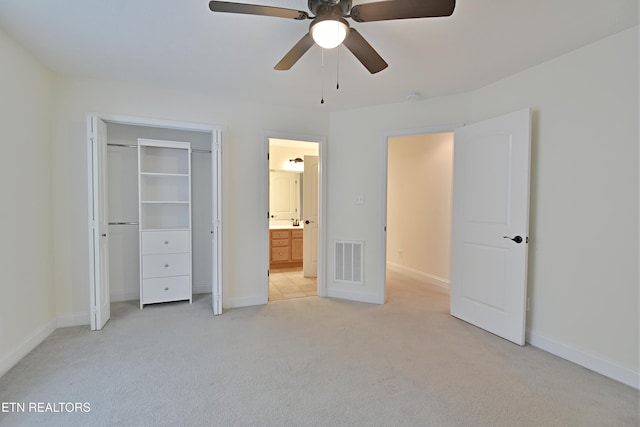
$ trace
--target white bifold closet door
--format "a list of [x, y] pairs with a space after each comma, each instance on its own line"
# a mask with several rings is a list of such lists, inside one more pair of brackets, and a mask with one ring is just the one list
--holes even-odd
[[107, 125], [96, 117], [91, 117], [88, 128], [89, 132], [88, 138], [89, 142], [88, 150], [90, 170], [89, 189], [89, 225], [90, 231], [89, 235], [91, 252], [90, 273], [93, 284], [90, 288], [90, 322], [92, 331], [102, 329], [110, 317], [110, 292], [109, 269], [109, 247], [108, 202], [107, 157]]

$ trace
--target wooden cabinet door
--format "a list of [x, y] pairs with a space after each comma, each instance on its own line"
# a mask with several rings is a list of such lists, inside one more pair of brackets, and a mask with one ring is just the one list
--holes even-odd
[[291, 243], [291, 261], [296, 262], [302, 262], [303, 260], [303, 239], [301, 238], [292, 238]]

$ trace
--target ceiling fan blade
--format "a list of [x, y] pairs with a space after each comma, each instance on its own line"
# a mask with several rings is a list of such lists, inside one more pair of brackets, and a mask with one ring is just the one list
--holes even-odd
[[246, 14], [287, 18], [299, 20], [304, 20], [309, 18], [307, 12], [285, 8], [248, 4], [217, 1], [209, 1], [209, 7], [212, 12], [220, 12]]
[[367, 22], [402, 19], [451, 16], [455, 8], [455, 0], [390, 0], [361, 4], [353, 7], [350, 12], [351, 18], [358, 22]]
[[343, 43], [365, 67], [372, 74], [374, 74], [385, 69], [388, 65], [380, 55], [375, 50], [363, 37], [362, 35], [353, 28], [351, 28], [349, 33]]
[[276, 70], [289, 70], [309, 49], [313, 46], [314, 42], [310, 34], [306, 33], [294, 46], [280, 61], [274, 68]]

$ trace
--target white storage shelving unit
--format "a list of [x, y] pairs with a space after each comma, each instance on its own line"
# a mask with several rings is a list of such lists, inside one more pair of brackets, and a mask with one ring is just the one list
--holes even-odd
[[138, 139], [138, 173], [140, 240], [140, 308], [147, 304], [184, 300], [192, 302], [191, 223], [191, 143], [181, 142]]

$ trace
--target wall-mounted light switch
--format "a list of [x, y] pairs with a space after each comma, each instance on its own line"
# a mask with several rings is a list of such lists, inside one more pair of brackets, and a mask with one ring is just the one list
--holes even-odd
[[354, 198], [354, 204], [357, 205], [363, 205], [365, 201], [365, 199], [364, 195], [356, 195]]

